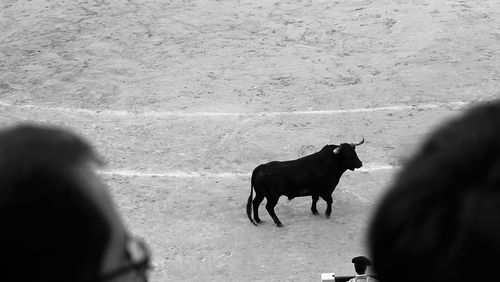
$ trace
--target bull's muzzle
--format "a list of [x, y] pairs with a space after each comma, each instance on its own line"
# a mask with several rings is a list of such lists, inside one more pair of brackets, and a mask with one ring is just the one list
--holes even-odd
[[354, 169], [358, 169], [362, 167], [362, 163], [360, 160], [355, 166], [350, 169], [352, 172]]

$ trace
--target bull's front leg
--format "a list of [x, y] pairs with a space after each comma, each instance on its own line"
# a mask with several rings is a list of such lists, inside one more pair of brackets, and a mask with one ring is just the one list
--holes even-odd
[[333, 200], [331, 195], [326, 195], [321, 197], [326, 201], [327, 205], [327, 208], [325, 212], [326, 217], [329, 218], [331, 214], [332, 208], [332, 204]]
[[279, 197], [266, 196], [267, 199], [266, 208], [269, 214], [272, 218], [277, 226], [279, 227], [283, 227], [283, 225], [280, 221], [276, 215], [274, 211], [274, 208], [278, 202], [279, 198]]
[[319, 200], [319, 196], [315, 195], [312, 196], [312, 201], [311, 210], [314, 215], [318, 215], [319, 214], [316, 207], [317, 201]]

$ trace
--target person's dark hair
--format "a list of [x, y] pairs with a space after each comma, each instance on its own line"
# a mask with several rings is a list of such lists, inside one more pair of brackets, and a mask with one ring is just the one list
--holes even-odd
[[382, 282], [405, 281], [476, 281], [478, 277], [496, 270], [500, 253], [500, 103], [496, 101], [489, 104], [482, 104], [472, 108], [459, 117], [446, 123], [433, 132], [417, 153], [413, 156], [400, 172], [391, 187], [378, 206], [369, 227], [368, 240], [375, 271]]
[[365, 274], [366, 270], [367, 270], [367, 266], [371, 266], [371, 263], [369, 259], [364, 256], [357, 256], [352, 259], [352, 262], [354, 265], [356, 273], [360, 275]]
[[0, 131], [0, 247], [0, 281], [93, 281], [99, 271], [106, 246], [110, 238], [110, 227], [108, 222], [90, 199], [86, 195], [82, 186], [75, 177], [74, 168], [87, 161], [100, 162], [98, 157], [90, 146], [76, 135], [66, 130], [40, 125], [20, 125]]

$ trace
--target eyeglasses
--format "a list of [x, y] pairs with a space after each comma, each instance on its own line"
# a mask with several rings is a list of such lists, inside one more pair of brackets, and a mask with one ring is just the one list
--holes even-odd
[[100, 281], [112, 281], [126, 275], [135, 282], [148, 282], [148, 277], [147, 273], [152, 267], [150, 261], [150, 252], [146, 244], [143, 240], [136, 238], [130, 238], [126, 244], [126, 250], [128, 265], [122, 267], [105, 274], [100, 277]]

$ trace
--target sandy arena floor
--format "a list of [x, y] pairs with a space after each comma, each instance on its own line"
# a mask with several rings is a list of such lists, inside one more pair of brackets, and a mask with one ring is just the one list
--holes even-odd
[[[154, 252], [153, 281], [319, 281], [322, 271], [351, 276], [353, 270], [350, 260], [354, 255], [367, 254], [364, 235], [372, 211], [398, 169], [433, 127], [457, 114], [472, 103], [497, 98], [500, 87], [500, 2], [492, 0], [448, 1], [399, 0], [361, 1], [159, 1], [39, 1], [0, 0], [0, 125], [4, 126], [23, 121], [33, 121], [67, 126], [85, 136], [109, 162], [101, 177], [108, 183], [119, 209], [133, 233], [146, 239]], [[345, 173], [333, 195], [334, 201], [332, 217], [313, 216], [310, 211], [310, 198], [282, 199], [275, 210], [286, 227], [277, 229], [262, 205], [260, 211], [265, 223], [258, 227], [251, 225], [245, 214], [245, 204], [250, 191], [249, 174], [259, 163], [295, 158], [318, 151], [327, 143], [357, 142], [363, 135], [367, 142], [356, 150], [365, 167], [361, 170]], [[319, 202], [320, 213], [324, 211], [324, 202]]]

